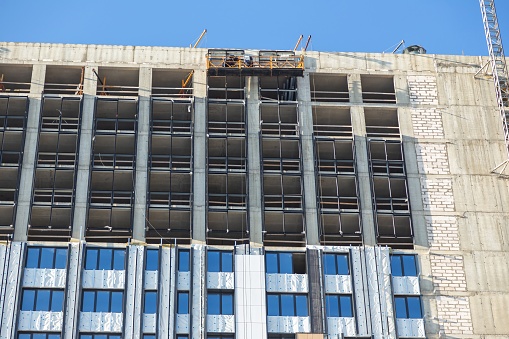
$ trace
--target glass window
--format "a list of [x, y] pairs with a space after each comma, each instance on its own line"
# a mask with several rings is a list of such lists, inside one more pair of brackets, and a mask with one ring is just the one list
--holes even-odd
[[420, 297], [408, 296], [399, 296], [394, 298], [395, 302], [396, 318], [422, 318], [422, 312], [421, 308]]
[[391, 270], [393, 276], [417, 276], [417, 272], [416, 257], [415, 255], [403, 255], [395, 254], [391, 256]]
[[189, 293], [187, 292], [178, 292], [177, 297], [177, 314], [189, 314]]
[[85, 261], [85, 270], [124, 270], [125, 260], [125, 249], [94, 248], [87, 248], [86, 252]]
[[277, 253], [271, 252], [273, 253], [266, 253], [265, 258], [266, 256], [266, 273], [294, 274], [293, 261], [293, 257], [292, 253], [288, 252], [281, 252]]
[[349, 275], [349, 271], [348, 256], [347, 254], [333, 254], [327, 253], [329, 254], [324, 254], [324, 274], [329, 275]]
[[36, 333], [19, 333], [17, 336], [18, 339], [60, 339], [61, 337], [59, 333], [43, 333], [40, 332]]
[[326, 295], [326, 313], [327, 317], [353, 317], [352, 306], [352, 300], [351, 296], [345, 295]]
[[267, 311], [269, 316], [301, 316], [303, 317], [308, 316], [308, 310], [307, 295], [303, 294], [283, 294], [267, 294], [267, 303], [268, 309]]
[[121, 339], [121, 335], [117, 334], [80, 334], [79, 339]]
[[63, 308], [63, 298], [64, 292], [61, 290], [39, 289], [24, 289], [22, 293], [22, 304], [21, 311], [44, 311], [61, 312]]
[[40, 247], [28, 247], [27, 252], [27, 257], [25, 265], [26, 268], [35, 268], [58, 269], [65, 269], [67, 260], [67, 248]]
[[179, 250], [178, 253], [178, 271], [183, 272], [189, 272], [190, 270], [190, 251], [188, 250]]
[[156, 313], [157, 305], [157, 292], [153, 291], [146, 291], [144, 297], [144, 309], [143, 313], [150, 314], [154, 314]]
[[207, 268], [208, 272], [233, 272], [233, 253], [230, 251], [216, 251], [212, 250], [207, 252]]
[[154, 335], [149, 335], [145, 334], [144, 336], [143, 334], [143, 339], [156, 339], [156, 336]]
[[229, 293], [209, 293], [207, 296], [207, 314], [214, 315], [233, 315], [233, 294]]
[[83, 293], [82, 307], [81, 311], [86, 312], [105, 312], [122, 313], [123, 309], [123, 291], [116, 291], [100, 290], [96, 291], [92, 290], [85, 290]]
[[[188, 336], [186, 335], [177, 335], [177, 339], [188, 339]], [[209, 338], [210, 338], [210, 336], [206, 336]]]
[[145, 270], [150, 271], [156, 271], [158, 270], [159, 260], [159, 250], [155, 249], [147, 249], [146, 253], [146, 257]]

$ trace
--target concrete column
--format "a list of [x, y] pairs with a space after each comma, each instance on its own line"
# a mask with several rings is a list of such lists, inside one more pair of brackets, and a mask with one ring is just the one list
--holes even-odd
[[260, 113], [258, 77], [246, 77], [246, 108], [247, 130], [248, 131], [247, 140], [248, 172], [249, 212], [249, 221], [250, 241], [253, 246], [262, 246], [263, 242], [263, 237], [262, 233], [263, 229], [263, 199], [261, 190], [262, 176], [260, 165]]
[[77, 328], [79, 316], [79, 312], [80, 288], [82, 260], [83, 256], [83, 248], [80, 242], [72, 242], [69, 247], [69, 261], [67, 267], [67, 281], [66, 286], [67, 290], [65, 304], [65, 310], [63, 327], [64, 331], [63, 339], [72, 339], [77, 337]]
[[194, 156], [193, 181], [193, 217], [192, 232], [193, 242], [204, 243], [206, 240], [206, 175], [207, 138], [206, 133], [207, 99], [206, 95], [207, 91], [207, 79], [205, 70], [199, 70], [194, 72], [193, 80], [194, 96], [194, 131], [193, 152]]
[[307, 245], [319, 245], [318, 217], [316, 197], [316, 176], [314, 168], [313, 126], [310, 87], [309, 74], [305, 74], [305, 76], [297, 78], [298, 99], [299, 111], [299, 122], [301, 134], [302, 163], [303, 165], [303, 188], [306, 230]]
[[360, 204], [360, 208], [362, 221], [362, 228], [364, 244], [369, 245], [375, 245], [376, 243], [375, 223], [374, 219], [372, 202], [371, 181], [369, 170], [369, 166], [367, 154], [367, 148], [366, 129], [364, 117], [364, 111], [362, 107], [358, 106], [352, 106], [351, 111], [352, 125], [354, 137], [355, 149], [355, 156]]
[[148, 161], [149, 145], [150, 111], [151, 102], [150, 99], [152, 83], [152, 68], [141, 67], [139, 75], [139, 93], [138, 118], [137, 143], [136, 164], [135, 191], [134, 215], [133, 220], [133, 240], [144, 242], [145, 238], [147, 187], [148, 183]]
[[39, 130], [41, 109], [41, 99], [44, 87], [46, 69], [46, 65], [34, 65], [33, 67], [29, 97], [29, 108], [26, 132], [22, 168], [17, 203], [14, 236], [14, 241], [27, 241], [27, 231], [31, 207], [31, 201], [33, 185]]
[[90, 175], [91, 160], [92, 142], [93, 124], [95, 104], [95, 96], [97, 84], [97, 79], [92, 70], [92, 66], [85, 67], [84, 88], [82, 111], [80, 136], [78, 168], [75, 192], [75, 199], [74, 216], [72, 234], [72, 238], [82, 240], [84, 239], [85, 235], [87, 216], [88, 191]]
[[362, 94], [361, 79], [360, 74], [349, 74], [347, 78], [348, 85], [349, 91], [350, 102], [353, 104], [362, 104]]

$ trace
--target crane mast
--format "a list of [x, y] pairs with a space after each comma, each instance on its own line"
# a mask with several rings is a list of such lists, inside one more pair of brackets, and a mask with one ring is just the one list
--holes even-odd
[[503, 173], [509, 162], [509, 130], [507, 121], [509, 117], [509, 82], [508, 71], [505, 57], [502, 42], [495, 6], [494, 0], [480, 0], [480, 4], [489, 54], [496, 94], [496, 98], [502, 121], [505, 141], [508, 154], [508, 159], [493, 169], [493, 172], [502, 167], [500, 174]]

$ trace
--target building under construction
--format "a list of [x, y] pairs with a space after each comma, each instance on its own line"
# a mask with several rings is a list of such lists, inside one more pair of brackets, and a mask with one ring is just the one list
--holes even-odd
[[506, 338], [509, 334], [509, 268], [509, 190], [505, 167], [507, 149], [491, 72], [485, 71], [488, 58], [423, 54], [375, 54], [80, 45], [0, 43], [0, 338], [65, 339], [173, 338], [177, 339], [430, 338]]

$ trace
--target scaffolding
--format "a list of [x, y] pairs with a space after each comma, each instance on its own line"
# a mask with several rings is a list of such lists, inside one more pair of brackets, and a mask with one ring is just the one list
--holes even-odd
[[192, 236], [192, 187], [193, 178], [192, 174], [193, 168], [193, 107], [191, 99], [152, 98], [151, 109], [149, 148], [149, 181], [147, 199], [146, 238], [148, 243], [159, 243], [165, 240], [171, 243], [190, 244]]
[[28, 115], [29, 99], [24, 96], [0, 96], [0, 239], [4, 240], [13, 234], [17, 202], [21, 173]]
[[96, 100], [93, 133], [93, 148], [91, 156], [91, 174], [89, 182], [89, 203], [86, 236], [87, 241], [106, 241], [127, 242], [132, 234], [132, 221], [133, 214], [135, 178], [137, 121], [138, 103], [137, 99], [112, 99], [100, 98]]
[[229, 245], [249, 242], [249, 235], [247, 205], [248, 190], [247, 169], [247, 137], [245, 90], [245, 83], [244, 78], [237, 76], [214, 76], [208, 78], [208, 104], [207, 115], [208, 155], [207, 184], [207, 243], [217, 245]]
[[43, 97], [41, 109], [40, 128], [37, 152], [37, 159], [34, 177], [34, 185], [28, 235], [28, 240], [39, 240], [60, 238], [64, 241], [68, 241], [71, 236], [72, 222], [74, 207], [76, 173], [78, 162], [79, 136], [81, 121], [82, 102], [80, 97]]
[[344, 108], [332, 106], [313, 106], [313, 138], [315, 150], [315, 163], [317, 195], [317, 202], [319, 214], [319, 228], [321, 245], [358, 245], [362, 243], [361, 221], [359, 207], [357, 175], [354, 155], [355, 151], [350, 111], [349, 108]]
[[206, 56], [207, 62], [207, 74], [210, 76], [224, 76], [228, 75], [247, 76], [273, 76], [280, 75], [303, 76], [304, 66], [304, 54], [298, 55], [293, 51], [279, 51], [275, 50], [265, 51], [260, 51], [256, 54], [252, 53], [247, 53], [243, 50], [209, 49]]
[[371, 109], [365, 108], [365, 119], [368, 143], [368, 157], [371, 182], [373, 204], [377, 241], [379, 245], [384, 245], [396, 248], [413, 248], [413, 235], [407, 180], [405, 166], [403, 147], [399, 130], [397, 110], [393, 109]]

